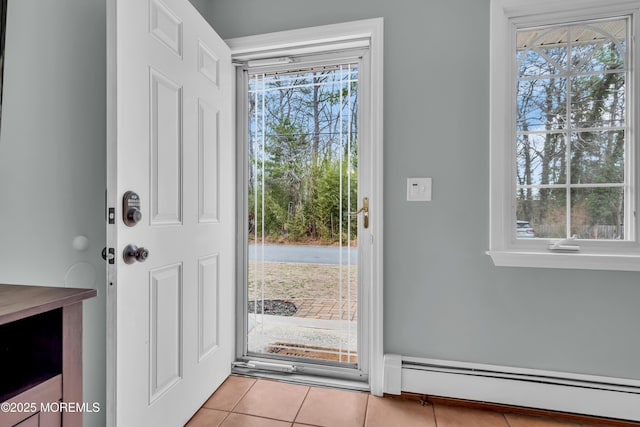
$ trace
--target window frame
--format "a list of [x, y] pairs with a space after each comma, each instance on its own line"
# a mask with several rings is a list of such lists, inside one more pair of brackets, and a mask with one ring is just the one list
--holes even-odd
[[[640, 20], [640, 0], [614, 0], [612, 4], [603, 5], [602, 0], [565, 0], [561, 2], [548, 2], [532, 4], [526, 0], [491, 0], [490, 67], [490, 245], [487, 254], [491, 256], [496, 266], [587, 269], [640, 271], [640, 230], [637, 212], [640, 197], [638, 175], [639, 162], [638, 136], [640, 122], [638, 118], [640, 53], [634, 39]], [[602, 240], [577, 240], [580, 251], [565, 252], [548, 250], [549, 244], [561, 239], [516, 239], [515, 216], [516, 198], [515, 168], [516, 164], [516, 148], [514, 143], [516, 134], [515, 97], [517, 73], [515, 69], [516, 29], [617, 17], [630, 16], [630, 41], [629, 85], [631, 89], [627, 109], [630, 142], [625, 157], [628, 181], [624, 187], [631, 201], [625, 208], [625, 233], [630, 233], [631, 239], [622, 241]]]

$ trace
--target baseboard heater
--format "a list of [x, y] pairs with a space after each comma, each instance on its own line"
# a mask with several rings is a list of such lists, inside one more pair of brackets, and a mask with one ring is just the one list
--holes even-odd
[[636, 380], [527, 369], [409, 357], [404, 357], [397, 355], [385, 355], [385, 392], [392, 394], [406, 392], [500, 404], [624, 420], [640, 421], [640, 381]]

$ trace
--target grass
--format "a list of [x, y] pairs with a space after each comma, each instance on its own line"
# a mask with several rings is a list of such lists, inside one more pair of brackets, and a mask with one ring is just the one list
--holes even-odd
[[[249, 299], [262, 298], [263, 283], [264, 281], [264, 299], [338, 299], [340, 294], [340, 269], [339, 265], [315, 264], [281, 263], [276, 262], [249, 262]], [[346, 295], [348, 290], [347, 286], [350, 286], [352, 298], [357, 296], [357, 266], [342, 267], [342, 285], [343, 299]]]

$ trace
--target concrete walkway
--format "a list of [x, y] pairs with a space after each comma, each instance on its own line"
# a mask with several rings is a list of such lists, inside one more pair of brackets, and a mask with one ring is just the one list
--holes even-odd
[[265, 353], [276, 342], [283, 342], [308, 346], [317, 346], [338, 351], [337, 352], [355, 354], [357, 350], [357, 322], [311, 318], [249, 314], [248, 325], [248, 346], [250, 352]]

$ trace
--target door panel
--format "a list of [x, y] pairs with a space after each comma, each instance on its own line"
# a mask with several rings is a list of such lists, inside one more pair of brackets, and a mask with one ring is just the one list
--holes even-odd
[[[228, 375], [234, 354], [234, 330], [220, 325], [234, 325], [235, 196], [234, 145], [231, 132], [232, 82], [230, 55], [226, 45], [186, 0], [110, 0], [108, 4], [109, 18], [109, 58], [108, 204], [116, 208], [114, 225], [108, 226], [108, 244], [115, 249], [115, 263], [108, 268], [109, 348], [115, 361], [109, 368], [109, 424], [119, 426], [175, 426], [184, 424]], [[123, 223], [122, 197], [129, 189], [139, 194], [142, 220], [133, 227]], [[126, 264], [121, 254], [129, 243], [146, 248], [149, 254], [146, 261]]]
[[156, 37], [178, 56], [182, 58], [182, 21], [166, 6], [160, 0], [152, 0], [150, 3], [150, 13], [151, 33]]
[[181, 344], [183, 340], [182, 327], [182, 265], [178, 264], [150, 271], [151, 286], [150, 291], [150, 374], [151, 378], [150, 395], [150, 401], [153, 401], [182, 378], [182, 366], [183, 350]]
[[199, 207], [200, 205], [199, 218], [200, 222], [217, 222], [219, 217], [218, 210], [218, 191], [219, 176], [218, 178], [219, 166], [218, 160], [219, 154], [218, 124], [220, 113], [201, 99], [198, 104], [199, 136], [198, 134], [199, 146], [199, 157], [200, 161], [199, 170]]
[[181, 204], [182, 198], [181, 178], [182, 128], [182, 88], [152, 68], [150, 74], [151, 87], [149, 104], [151, 108], [151, 169], [150, 173], [152, 214], [151, 223], [155, 225], [162, 224], [180, 224], [182, 220]]
[[199, 262], [199, 322], [198, 326], [199, 336], [199, 360], [204, 359], [219, 346], [219, 329], [220, 320], [219, 316], [220, 310], [218, 302], [219, 288], [219, 283], [218, 264], [219, 255], [215, 255], [202, 258]]

